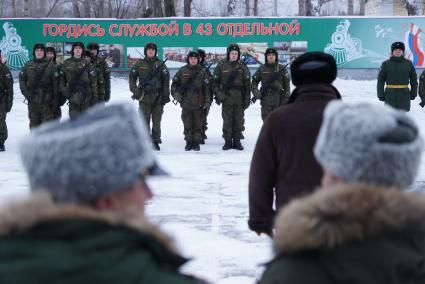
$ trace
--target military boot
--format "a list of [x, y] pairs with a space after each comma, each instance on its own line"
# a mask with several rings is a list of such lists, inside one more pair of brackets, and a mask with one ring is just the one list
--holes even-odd
[[191, 148], [195, 151], [199, 151], [200, 150], [200, 146], [199, 143], [195, 142], [193, 142], [192, 146], [193, 144], [193, 148]]
[[5, 148], [4, 144], [0, 144], [0, 152], [6, 151], [5, 150]]
[[205, 144], [205, 140], [203, 139], [201, 139], [199, 143], [199, 144], [204, 145]]
[[193, 149], [193, 147], [192, 142], [186, 142], [185, 151], [189, 151]]
[[225, 143], [222, 148], [224, 150], [228, 150], [232, 148], [232, 142], [229, 138], [229, 140], [225, 140]]
[[152, 145], [153, 145], [153, 149], [156, 151], [159, 151], [160, 149], [160, 147], [158, 143], [153, 142]]
[[239, 139], [233, 139], [233, 143], [232, 148], [238, 150], [244, 150], [244, 148]]

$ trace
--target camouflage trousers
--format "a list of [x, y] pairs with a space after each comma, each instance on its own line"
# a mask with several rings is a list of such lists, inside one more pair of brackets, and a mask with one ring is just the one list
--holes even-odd
[[206, 138], [206, 131], [208, 128], [208, 124], [207, 119], [210, 109], [210, 107], [207, 108], [207, 109], [202, 112], [202, 134], [203, 138]]
[[280, 106], [274, 106], [264, 105], [262, 106], [261, 107], [261, 116], [263, 121], [264, 121], [268, 114], [274, 110], [275, 109], [279, 107]]
[[202, 121], [203, 117], [202, 110], [200, 109], [191, 110], [189, 109], [182, 109], [182, 113], [181, 116], [184, 126], [184, 133], [183, 131], [185, 141], [199, 143], [202, 139]]
[[54, 114], [52, 109], [50, 105], [46, 104], [33, 103], [29, 103], [28, 106], [28, 116], [30, 121], [29, 123], [29, 127], [31, 128], [36, 127], [45, 122], [50, 121], [54, 119]]
[[87, 110], [91, 106], [90, 103], [82, 104], [75, 104], [69, 103], [69, 117], [71, 118], [77, 116], [81, 113]]
[[[159, 104], [146, 104], [142, 102], [139, 102], [139, 110], [143, 115], [145, 119], [147, 127], [151, 134], [152, 140], [152, 142], [160, 144], [161, 142], [162, 144], [161, 137], [161, 121], [163, 113], [163, 105]], [[151, 119], [152, 121], [152, 128], [150, 125]]]
[[6, 108], [7, 104], [5, 99], [4, 98], [2, 103], [0, 100], [0, 144], [4, 144], [6, 140], [8, 137], [8, 132], [6, 122], [6, 113], [7, 115]]
[[244, 138], [242, 134], [245, 129], [244, 124], [245, 120], [244, 119], [244, 109], [242, 105], [222, 105], [223, 130], [223, 138], [226, 140], [235, 139], [239, 140]]

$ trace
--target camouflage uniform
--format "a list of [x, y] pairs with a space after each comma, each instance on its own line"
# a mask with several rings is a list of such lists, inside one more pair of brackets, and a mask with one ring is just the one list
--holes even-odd
[[209, 86], [210, 86], [209, 90], [211, 95], [210, 97], [210, 101], [207, 108], [206, 107], [202, 113], [203, 120], [202, 118], [202, 134], [203, 138], [200, 143], [203, 144], [205, 143], [205, 139], [207, 139], [206, 130], [208, 129], [208, 125], [207, 118], [209, 113], [213, 98], [212, 96], [213, 92], [213, 86], [212, 82], [214, 81], [212, 74], [209, 68], [212, 65], [208, 65], [206, 61], [205, 62], [205, 57], [206, 55], [204, 50], [200, 49], [198, 49], [198, 51], [200, 59], [200, 65], [206, 70], [210, 84]]
[[[253, 103], [257, 99], [261, 99], [261, 114], [263, 122], [269, 113], [278, 107], [288, 102], [290, 94], [290, 83], [289, 74], [283, 65], [275, 63], [272, 64], [266, 63], [258, 68], [252, 78], [252, 83], [251, 88], [253, 96]], [[278, 62], [278, 53], [273, 49], [267, 49], [265, 55], [267, 63], [267, 56], [270, 53], [275, 53], [276, 57], [276, 62]], [[259, 91], [258, 86], [261, 81], [262, 86]]]
[[0, 151], [5, 151], [4, 144], [8, 136], [8, 132], [6, 122], [6, 113], [10, 112], [13, 104], [13, 79], [11, 73], [6, 64], [0, 63]]
[[[95, 104], [99, 101], [98, 95], [96, 71], [91, 63], [86, 61], [83, 57], [79, 58], [71, 57], [64, 62], [60, 71], [61, 73], [61, 81], [60, 88], [61, 94], [67, 98], [69, 103], [69, 115], [72, 117], [86, 110], [91, 106]], [[79, 42], [77, 46], [81, 46]], [[82, 48], [84, 49], [84, 44]], [[75, 46], [75, 42], [73, 46]]]
[[[150, 121], [152, 118], [152, 127], [151, 132], [152, 142], [157, 146], [156, 150], [160, 150], [158, 144], [162, 144], [161, 137], [161, 122], [164, 106], [164, 105], [170, 101], [169, 92], [169, 71], [165, 64], [156, 57], [140, 59], [136, 62], [130, 71], [129, 78], [129, 85], [130, 89], [133, 94], [132, 98], [139, 101], [139, 109], [144, 115], [148, 128], [150, 128]], [[143, 88], [144, 80], [152, 74], [155, 72], [155, 76], [148, 81]], [[145, 56], [146, 54], [146, 47], [145, 49]]]
[[110, 76], [111, 72], [109, 67], [104, 58], [99, 57], [99, 45], [96, 43], [91, 43], [87, 46], [89, 50], [93, 49], [97, 50], [97, 55], [92, 57], [92, 63], [96, 70], [97, 77], [98, 95], [100, 102], [108, 102], [110, 99], [111, 85], [110, 80]]
[[[391, 56], [389, 59], [383, 62], [379, 71], [377, 85], [377, 92], [379, 100], [383, 101], [387, 104], [395, 108], [407, 111], [410, 111], [410, 100], [414, 100], [417, 95], [417, 88], [418, 86], [416, 70], [411, 61], [402, 57]], [[404, 44], [400, 43], [393, 43], [396, 44], [400, 44], [400, 49], [404, 50]], [[411, 89], [409, 91], [409, 81]], [[386, 85], [384, 90], [385, 83]], [[393, 52], [393, 45], [392, 50]]]
[[[58, 89], [58, 102], [60, 103], [55, 106], [52, 107], [54, 107], [53, 112], [54, 119], [59, 119], [62, 117], [61, 106], [65, 105], [66, 99], [65, 97], [61, 95], [60, 91]], [[46, 54], [50, 53], [51, 51], [54, 55], [52, 59], [52, 61], [56, 66], [59, 75], [60, 73], [61, 65], [57, 63], [56, 58], [56, 50], [53, 48], [55, 47], [48, 46], [50, 47], [46, 47]]]
[[[34, 54], [34, 59], [26, 63], [19, 75], [19, 82], [21, 91], [28, 102], [28, 116], [30, 121], [29, 126], [31, 128], [38, 126], [43, 123], [54, 119], [54, 110], [59, 104], [58, 84], [59, 78], [59, 73], [53, 61], [46, 58], [36, 59]], [[36, 44], [33, 49], [42, 49], [45, 51], [44, 45], [40, 44]]]
[[[174, 77], [171, 88], [171, 93], [174, 99], [179, 102], [182, 109], [181, 117], [184, 125], [184, 135], [186, 143], [185, 150], [199, 150], [199, 145], [202, 139], [202, 127], [203, 111], [209, 108], [211, 102], [210, 85], [207, 72], [203, 67], [198, 64], [194, 66], [188, 64], [180, 68]], [[191, 53], [187, 56], [190, 57]]]
[[[233, 48], [239, 50], [239, 48], [234, 45], [229, 45], [227, 52], [227, 59], [220, 61], [213, 73], [215, 83], [214, 86], [214, 93], [217, 100], [222, 103], [223, 133], [223, 137], [225, 140], [224, 150], [227, 150], [231, 148], [242, 150], [243, 148], [240, 143], [240, 141], [243, 137], [242, 133], [245, 129], [244, 124], [244, 110], [249, 107], [250, 101], [250, 78], [251, 78], [249, 70], [245, 64], [239, 60], [231, 62], [229, 59], [229, 55]], [[237, 75], [231, 81], [229, 78], [235, 69]]]

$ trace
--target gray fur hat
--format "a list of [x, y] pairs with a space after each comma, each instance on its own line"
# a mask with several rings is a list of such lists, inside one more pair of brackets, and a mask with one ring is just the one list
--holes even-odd
[[141, 178], [142, 174], [165, 174], [157, 165], [151, 146], [151, 141], [144, 122], [141, 118], [140, 113], [129, 103], [111, 104], [105, 107], [101, 105], [95, 106], [81, 115], [61, 123], [57, 121], [44, 124], [33, 130], [23, 142], [20, 147], [21, 157], [27, 172], [32, 190], [46, 190], [50, 192], [56, 201], [69, 202], [89, 202], [132, 185]]
[[423, 141], [418, 132], [418, 128], [414, 121], [404, 112], [396, 110], [387, 106], [365, 103], [350, 104], [337, 101], [332, 101], [325, 110], [324, 120], [315, 145], [314, 154], [319, 163], [333, 174], [344, 179], [348, 182], [372, 184], [382, 186], [393, 186], [403, 188], [411, 186], [415, 180], [420, 163], [423, 146]]

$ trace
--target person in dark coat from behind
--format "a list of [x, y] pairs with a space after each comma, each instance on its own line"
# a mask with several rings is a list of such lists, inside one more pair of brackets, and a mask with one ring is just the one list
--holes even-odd
[[290, 97], [287, 105], [281, 107], [270, 113], [263, 125], [256, 144], [251, 164], [249, 179], [249, 219], [248, 224], [250, 229], [258, 234], [264, 233], [270, 236], [272, 235], [272, 226], [275, 213], [273, 206], [273, 200], [275, 194], [275, 208], [280, 208], [294, 198], [311, 192], [320, 185], [320, 181], [323, 173], [313, 154], [313, 147], [322, 121], [323, 111], [329, 101], [342, 98], [337, 89], [331, 85], [336, 78], [337, 70], [335, 59], [330, 55], [320, 52], [308, 52], [298, 57], [291, 65], [291, 77], [295, 88]]

